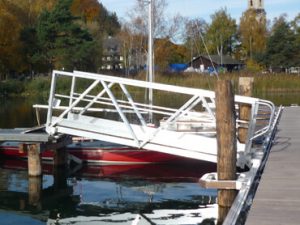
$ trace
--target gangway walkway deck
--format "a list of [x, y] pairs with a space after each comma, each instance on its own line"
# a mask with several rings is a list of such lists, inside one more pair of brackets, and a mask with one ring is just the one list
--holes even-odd
[[[46, 131], [51, 135], [61, 133], [107, 141], [134, 147], [163, 152], [213, 162], [217, 162], [217, 153], [215, 109], [215, 94], [211, 91], [142, 81], [77, 71], [72, 72], [53, 71], [49, 101], [49, 105], [35, 105], [36, 108], [48, 108]], [[270, 129], [275, 109], [274, 105], [270, 102], [255, 98], [240, 96], [235, 96], [236, 109], [241, 104], [247, 104], [251, 106], [251, 117], [249, 121], [242, 121], [237, 118], [237, 127], [243, 126], [248, 128], [248, 140], [246, 145], [238, 143], [238, 164], [243, 166], [251, 156], [252, 142], [255, 138], [263, 136]], [[154, 104], [149, 104], [136, 93], [143, 93], [149, 91], [154, 91], [154, 96], [163, 96], [163, 99], [154, 99]], [[69, 84], [69, 88], [59, 93], [56, 87], [59, 83]], [[147, 116], [155, 118], [156, 124], [148, 125]], [[172, 99], [181, 100], [176, 106]], [[84, 83], [87, 88], [81, 88]]]
[[279, 225], [283, 224], [294, 225], [298, 225], [300, 220], [300, 187], [300, 178], [299, 167], [300, 151], [299, 147], [300, 143], [299, 135], [300, 119], [300, 107], [286, 107], [283, 112], [279, 125], [277, 134], [267, 162], [254, 199], [246, 223], [246, 225], [254, 225], [258, 224], [269, 225]]

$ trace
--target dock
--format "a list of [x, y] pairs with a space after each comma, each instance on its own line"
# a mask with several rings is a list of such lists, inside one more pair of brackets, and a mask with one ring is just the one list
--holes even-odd
[[300, 175], [298, 167], [299, 167], [300, 151], [300, 137], [299, 133], [300, 121], [300, 107], [287, 107], [283, 111], [275, 141], [272, 148], [263, 173], [246, 222], [245, 225], [254, 225], [258, 224], [271, 225], [283, 224], [298, 225], [300, 220]]
[[48, 134], [44, 131], [43, 132], [43, 127], [39, 127], [37, 128], [25, 128], [5, 129], [0, 129], [0, 142], [3, 141], [10, 141], [29, 142], [48, 142], [54, 139]]
[[14, 142], [14, 141], [19, 143], [19, 152], [27, 154], [28, 162], [28, 176], [42, 176], [41, 152], [48, 149], [55, 151], [54, 158], [54, 166], [62, 166], [66, 165], [67, 160], [67, 156], [66, 151], [64, 147], [72, 142], [72, 140], [70, 136], [62, 134], [58, 134], [54, 136], [49, 135], [45, 130], [45, 126], [38, 126], [40, 127], [26, 128], [4, 129], [0, 129], [0, 144], [3, 142]]
[[[144, 149], [211, 162], [218, 164], [218, 176], [206, 176], [198, 182], [207, 189], [213, 187], [201, 184], [215, 184], [214, 189], [218, 189], [219, 194], [218, 198], [219, 208], [218, 224], [230, 225], [235, 224], [239, 217], [243, 212], [244, 205], [249, 206], [253, 192], [248, 191], [255, 188], [257, 175], [261, 174], [271, 147], [281, 113], [283, 107], [276, 108], [272, 102], [262, 99], [239, 95], [234, 96], [230, 81], [219, 83], [220, 88], [216, 92], [205, 90], [116, 77], [79, 71], [68, 72], [64, 71], [53, 71], [48, 105], [35, 105], [36, 110], [42, 108], [47, 109], [47, 120], [41, 132], [25, 132], [21, 130], [0, 130], [0, 141], [15, 141], [26, 142], [19, 145], [19, 152], [27, 153], [28, 163], [28, 177], [42, 177], [40, 152], [44, 149], [55, 149], [53, 163], [56, 168], [66, 166], [68, 161], [66, 149], [62, 149], [73, 136], [105, 141], [140, 149]], [[151, 89], [163, 96], [171, 95], [181, 100], [173, 106], [169, 101], [157, 101], [151, 104], [135, 95], [132, 90], [147, 91]], [[296, 115], [300, 113], [296, 111], [292, 116], [285, 114], [283, 118], [288, 120], [287, 129], [281, 128], [286, 132], [297, 122]], [[70, 86], [68, 91], [56, 89], [56, 85], [62, 79], [68, 79]], [[89, 86], [84, 90], [75, 84], [84, 79], [89, 81]], [[279, 184], [274, 184], [272, 178], [269, 187], [277, 188], [281, 185], [288, 187], [289, 183]], [[269, 197], [274, 201], [283, 197], [283, 192], [276, 197]], [[291, 164], [286, 163], [282, 166], [275, 165], [277, 170]], [[158, 119], [154, 125], [151, 121], [151, 117]], [[237, 173], [237, 167], [246, 172]], [[37, 188], [41, 187], [34, 182], [32, 187]], [[282, 148], [279, 137], [277, 145]], [[59, 135], [67, 137], [58, 140]], [[296, 140], [297, 132], [292, 132]], [[285, 178], [289, 181], [290, 177], [286, 174]], [[225, 195], [223, 203], [219, 200]], [[292, 137], [288, 133], [283, 137]], [[269, 202], [270, 207], [275, 203]], [[283, 138], [283, 142], [290, 141]], [[225, 173], [226, 177], [219, 175]], [[292, 155], [292, 159], [298, 158]], [[281, 174], [277, 171], [275, 175]]]
[[40, 147], [38, 147], [39, 151], [43, 151], [47, 149], [53, 149], [53, 150], [62, 148], [71, 143], [72, 143], [72, 141], [70, 137], [66, 135], [62, 134], [59, 134], [55, 136], [52, 136], [47, 133], [46, 134], [45, 127], [43, 126], [37, 126], [39, 127], [25, 128], [4, 129], [0, 129], [0, 142], [13, 141], [19, 142], [20, 144], [20, 150], [23, 151], [23, 147], [21, 147], [22, 146], [30, 144], [36, 144]]

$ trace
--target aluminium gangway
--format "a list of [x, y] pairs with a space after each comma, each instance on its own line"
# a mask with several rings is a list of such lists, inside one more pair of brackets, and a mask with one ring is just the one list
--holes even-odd
[[[59, 71], [53, 71], [48, 105], [35, 105], [36, 108], [47, 108], [46, 131], [53, 136], [60, 133], [106, 141], [143, 149], [151, 150], [213, 162], [217, 161], [216, 121], [215, 116], [215, 93], [211, 91], [149, 82], [78, 71], [71, 72]], [[256, 138], [261, 137], [271, 129], [275, 108], [271, 102], [255, 98], [240, 96], [235, 96], [236, 109], [241, 104], [247, 104], [251, 106], [251, 118], [248, 122], [237, 119], [237, 127], [248, 127], [248, 139], [246, 144], [241, 144], [237, 139], [238, 165], [243, 167], [249, 160], [253, 150], [252, 143]], [[154, 103], [148, 104], [143, 96], [148, 91], [154, 92]], [[155, 119], [155, 124], [148, 124], [149, 115]]]

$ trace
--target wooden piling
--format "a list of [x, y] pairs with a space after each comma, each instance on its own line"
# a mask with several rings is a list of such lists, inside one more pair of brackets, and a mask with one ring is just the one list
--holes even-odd
[[66, 189], [68, 185], [67, 184], [67, 169], [66, 165], [62, 166], [54, 166], [53, 171], [53, 176], [54, 180], [53, 185], [54, 190], [57, 190]]
[[61, 149], [57, 149], [53, 150], [54, 152], [53, 162], [55, 167], [59, 166], [57, 167], [59, 167], [68, 165], [67, 164], [67, 152], [65, 148], [59, 148]]
[[31, 176], [41, 176], [42, 174], [41, 162], [40, 149], [40, 145], [38, 144], [29, 144], [27, 145], [28, 155], [28, 175]]
[[[231, 82], [226, 80], [217, 81], [216, 92], [216, 122], [217, 134], [218, 156], [217, 173], [218, 171], [218, 180], [236, 180], [236, 158], [237, 154], [236, 139], [236, 127], [235, 125], [236, 121], [235, 116], [234, 97]], [[218, 189], [218, 203], [219, 207], [218, 224], [222, 224], [236, 196], [237, 192], [236, 190], [222, 190]]]
[[[252, 96], [253, 90], [254, 77], [240, 77], [239, 80], [239, 94], [245, 96]], [[246, 104], [240, 104], [239, 109], [239, 118], [240, 120], [249, 121], [249, 120], [251, 113], [251, 106]], [[238, 138], [241, 143], [246, 143], [248, 134], [248, 128], [246, 127], [241, 126], [238, 130]]]
[[30, 206], [33, 206], [37, 208], [41, 208], [41, 202], [42, 184], [42, 177], [40, 176], [29, 176], [28, 181], [28, 202]]

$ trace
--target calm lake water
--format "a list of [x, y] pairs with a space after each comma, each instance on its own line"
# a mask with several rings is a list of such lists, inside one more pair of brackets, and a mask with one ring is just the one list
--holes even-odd
[[[215, 166], [210, 164], [206, 165], [202, 163], [189, 163], [178, 165], [93, 166], [73, 167], [67, 170], [56, 171], [51, 164], [43, 164], [43, 177], [39, 179], [27, 179], [27, 161], [0, 158], [0, 224], [10, 225], [29, 224], [37, 225], [44, 224], [126, 224], [131, 224], [138, 214], [146, 221], [150, 221], [154, 224], [214, 224], [216, 216], [216, 190], [206, 190], [201, 188], [198, 183], [198, 179], [205, 173], [216, 171]], [[30, 127], [36, 125], [35, 113], [31, 106], [36, 103], [46, 103], [46, 99], [35, 99], [15, 98], [13, 99], [0, 99], [0, 128]], [[277, 105], [283, 105], [300, 104], [299, 94], [267, 93], [258, 97], [273, 101]]]
[[[192, 162], [180, 165], [93, 166], [72, 167], [68, 170], [56, 171], [51, 164], [43, 164], [43, 177], [39, 179], [27, 179], [27, 161], [0, 158], [0, 224], [11, 225], [28, 224], [32, 225], [49, 224], [131, 224], [139, 214], [144, 221], [152, 221], [152, 224], [214, 224], [216, 216], [216, 190], [206, 190], [201, 188], [198, 183], [198, 179], [205, 173], [216, 171], [215, 165]], [[0, 128], [27, 127], [36, 125], [35, 113], [31, 106], [35, 103], [42, 103], [46, 100], [39, 101], [35, 99], [0, 99]]]
[[[163, 165], [133, 166], [88, 166], [72, 171], [53, 171], [52, 165], [43, 165], [43, 178], [39, 181], [27, 179], [26, 161], [5, 159], [1, 161], [0, 178], [0, 224], [118, 224], [130, 224], [138, 214], [150, 219], [156, 224], [201, 224], [205, 219], [205, 224], [214, 224], [214, 217], [216, 197], [216, 190], [203, 190], [197, 183], [198, 176], [209, 170], [198, 165], [183, 165], [179, 166]], [[43, 184], [40, 192], [33, 188], [39, 182]]]

